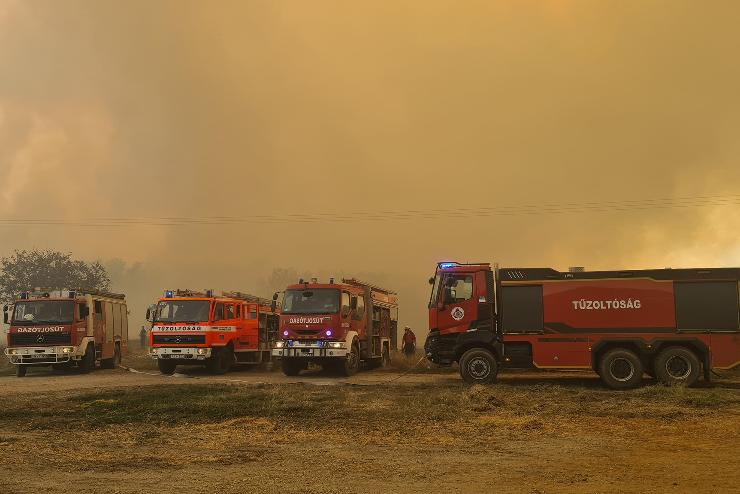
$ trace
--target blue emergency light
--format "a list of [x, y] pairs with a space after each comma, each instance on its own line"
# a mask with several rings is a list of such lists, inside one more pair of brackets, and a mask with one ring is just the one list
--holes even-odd
[[166, 290], [165, 293], [165, 298], [173, 298], [174, 294], [173, 290]]
[[448, 269], [453, 267], [457, 265], [457, 263], [455, 262], [442, 262], [440, 263], [439, 264], [439, 268], [442, 269]]

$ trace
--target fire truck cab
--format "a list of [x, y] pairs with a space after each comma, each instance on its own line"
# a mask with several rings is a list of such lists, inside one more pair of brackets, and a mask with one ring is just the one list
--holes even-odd
[[10, 325], [5, 354], [16, 367], [18, 377], [24, 377], [31, 366], [50, 366], [57, 371], [76, 366], [83, 372], [90, 372], [99, 364], [104, 368], [116, 368], [127, 351], [128, 335], [128, 311], [124, 295], [112, 293], [87, 290], [37, 290], [33, 292], [24, 292], [12, 305], [4, 307], [4, 322]]
[[646, 374], [665, 384], [693, 385], [702, 375], [708, 382], [712, 369], [727, 369], [740, 365], [740, 317], [738, 291], [740, 272], [738, 268], [587, 271], [576, 267], [564, 273], [548, 268], [493, 268], [487, 263], [469, 264], [444, 262], [438, 264], [435, 275], [430, 281], [432, 289], [429, 305], [429, 333], [425, 345], [426, 356], [436, 364], [449, 365], [457, 361], [464, 381], [486, 383], [494, 381], [499, 367], [551, 369], [586, 369], [595, 371], [606, 385], [616, 390], [637, 387]]
[[396, 293], [355, 279], [343, 279], [341, 283], [335, 283], [333, 278], [327, 283], [319, 283], [315, 278], [308, 282], [301, 281], [287, 287], [282, 300], [280, 322], [280, 339], [276, 341], [272, 355], [281, 359], [283, 372], [289, 376], [294, 376], [308, 367], [309, 363], [317, 364], [327, 369], [346, 376], [356, 373], [363, 362], [367, 366], [384, 366], [390, 362], [390, 350], [396, 348], [398, 309]]
[[160, 371], [165, 374], [174, 374], [177, 365], [203, 364], [212, 374], [224, 374], [235, 364], [261, 364], [269, 361], [271, 344], [277, 333], [279, 315], [272, 312], [270, 300], [239, 292], [222, 292], [222, 296], [215, 296], [213, 291], [178, 290], [165, 290], [164, 297], [147, 311], [147, 318], [152, 324], [149, 339], [151, 357], [157, 360]]

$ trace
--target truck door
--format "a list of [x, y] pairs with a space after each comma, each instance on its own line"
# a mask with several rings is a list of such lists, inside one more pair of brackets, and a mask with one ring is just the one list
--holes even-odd
[[472, 321], [476, 319], [477, 300], [474, 296], [474, 273], [445, 273], [441, 279], [441, 285], [437, 302], [437, 326], [441, 334], [463, 332], [468, 330]]

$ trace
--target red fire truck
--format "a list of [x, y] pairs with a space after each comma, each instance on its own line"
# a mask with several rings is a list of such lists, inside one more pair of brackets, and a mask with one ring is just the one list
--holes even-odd
[[16, 365], [17, 377], [24, 377], [30, 366], [52, 366], [56, 371], [76, 366], [83, 372], [90, 372], [98, 363], [104, 368], [115, 368], [127, 351], [128, 333], [127, 307], [124, 295], [120, 294], [86, 290], [38, 290], [34, 292], [25, 292], [10, 306], [4, 306], [4, 322], [10, 325], [5, 352], [12, 364]]
[[[358, 371], [362, 363], [368, 366], [380, 366], [389, 364], [391, 348], [396, 348], [398, 305], [395, 292], [354, 279], [343, 279], [341, 283], [335, 283], [333, 278], [327, 283], [319, 283], [315, 278], [308, 282], [300, 281], [285, 290], [281, 307], [280, 324], [281, 339], [276, 341], [272, 355], [281, 359], [283, 372], [292, 377], [307, 368], [310, 362], [344, 375], [352, 375]], [[272, 299], [277, 300], [277, 293]]]
[[544, 268], [522, 268], [492, 269], [489, 264], [464, 264], [444, 262], [437, 265], [429, 306], [429, 333], [425, 345], [428, 358], [435, 363], [446, 365], [458, 362], [463, 379], [468, 382], [488, 383], [495, 380], [499, 367], [551, 369], [589, 369], [595, 371], [606, 385], [617, 390], [638, 387], [646, 373], [664, 384], [692, 385], [702, 376], [709, 381], [712, 369], [727, 369], [740, 365], [740, 332], [738, 302], [739, 268], [604, 271], [586, 272], [578, 268], [565, 272]]
[[149, 338], [150, 355], [157, 360], [159, 370], [164, 374], [174, 374], [177, 365], [204, 364], [210, 373], [223, 374], [235, 364], [261, 364], [269, 361], [271, 344], [277, 333], [279, 315], [272, 312], [270, 300], [238, 292], [222, 292], [222, 296], [215, 296], [213, 290], [200, 291], [186, 290], [167, 290], [159, 302], [147, 310], [147, 318], [152, 324]]

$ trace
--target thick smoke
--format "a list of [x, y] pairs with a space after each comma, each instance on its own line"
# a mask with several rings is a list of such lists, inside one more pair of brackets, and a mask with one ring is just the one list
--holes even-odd
[[[0, 226], [0, 255], [17, 248], [46, 247], [72, 251], [78, 256], [108, 260], [141, 314], [146, 301], [166, 287], [185, 286], [260, 290], [275, 266], [317, 273], [372, 274], [401, 293], [403, 322], [424, 328], [428, 278], [437, 260], [496, 261], [506, 265], [607, 268], [740, 264], [737, 207], [661, 208], [582, 214], [545, 213], [524, 215], [363, 221], [362, 211], [432, 210], [549, 203], [557, 204], [736, 194], [740, 174], [737, 130], [740, 126], [740, 66], [735, 61], [740, 43], [736, 22], [740, 9], [736, 2], [574, 2], [340, 2], [54, 1], [0, 1], [0, 218], [57, 218], [83, 222], [83, 226]], [[184, 226], [94, 227], [98, 218], [125, 218], [284, 215], [305, 213], [352, 216], [354, 220]]]

